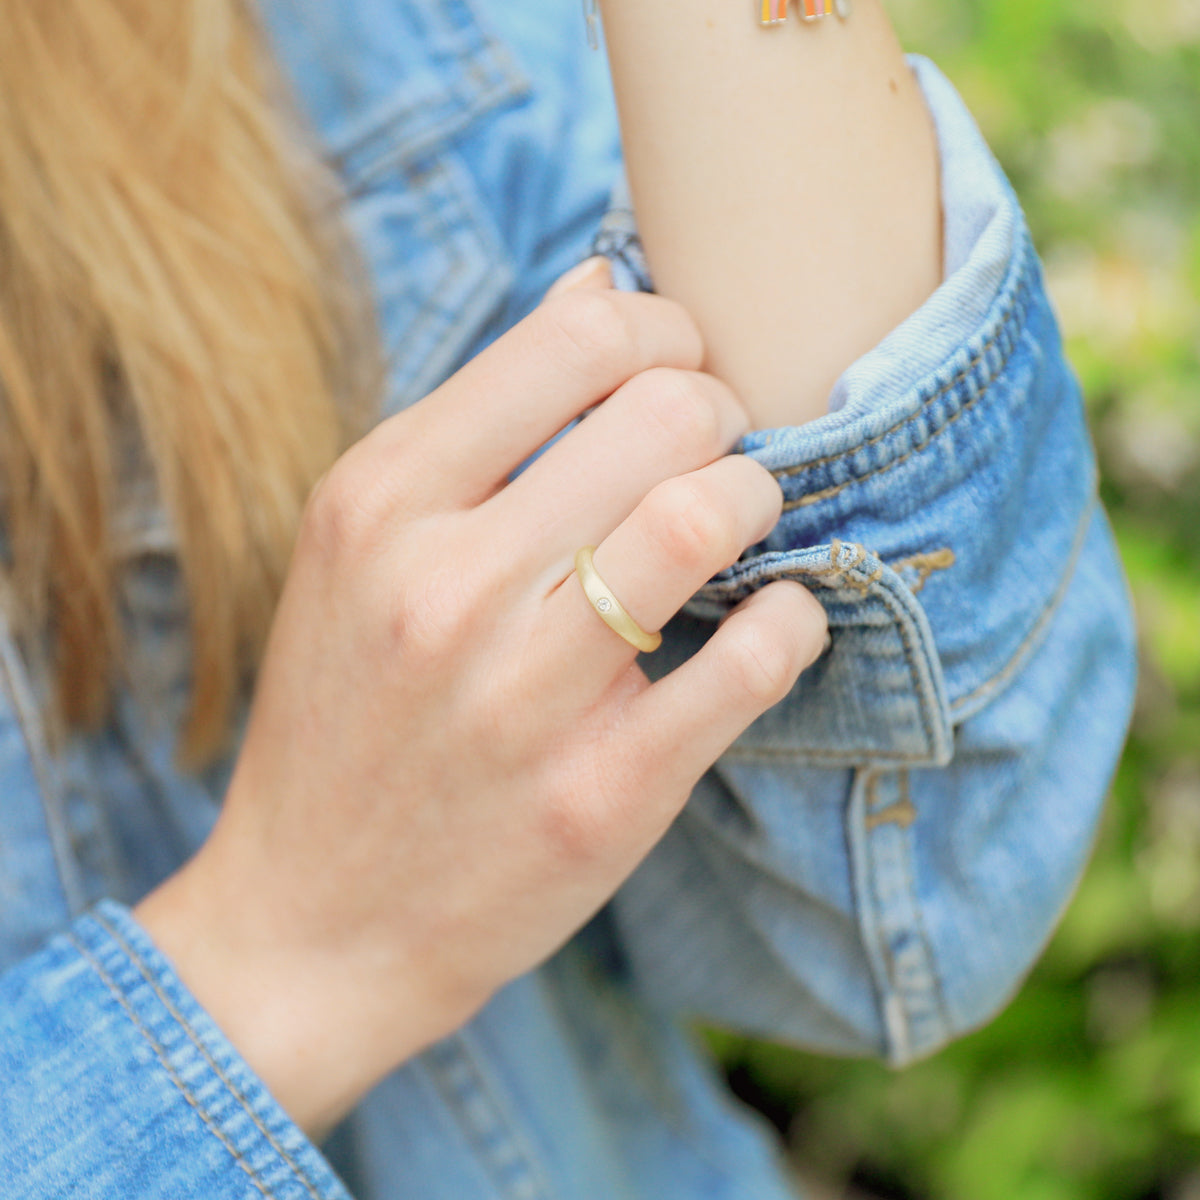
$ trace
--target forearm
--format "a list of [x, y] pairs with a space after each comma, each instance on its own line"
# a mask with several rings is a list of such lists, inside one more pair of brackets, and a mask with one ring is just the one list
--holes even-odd
[[710, 369], [738, 390], [759, 428], [801, 423], [824, 414], [829, 391], [841, 372], [920, 305], [941, 280], [941, 228], [936, 145], [929, 114], [885, 13], [877, 0], [858, 0], [848, 21], [832, 16], [808, 25], [794, 11], [785, 26], [763, 30], [749, 0], [601, 0], [628, 169], [640, 230], [658, 291], [687, 305], [707, 338]]

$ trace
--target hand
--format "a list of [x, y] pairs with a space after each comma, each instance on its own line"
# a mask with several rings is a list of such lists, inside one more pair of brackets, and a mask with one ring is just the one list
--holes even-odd
[[[313, 1131], [327, 1127], [393, 1066], [465, 1022], [497, 988], [546, 958], [605, 902], [672, 822], [699, 777], [748, 723], [784, 696], [824, 643], [824, 612], [799, 584], [773, 583], [735, 610], [692, 661], [650, 686], [631, 648], [599, 619], [572, 573], [576, 549], [596, 544], [595, 567], [643, 628], [658, 629], [706, 579], [767, 533], [780, 516], [781, 490], [768, 472], [745, 456], [726, 456], [748, 419], [729, 389], [699, 370], [704, 346], [685, 310], [661, 297], [615, 293], [600, 274], [550, 296], [538, 310], [415, 408], [385, 422], [343, 456], [312, 492], [269, 642], [243, 747], [217, 828], [194, 861], [139, 907], [136, 914], [216, 1020], [294, 1117]], [[509, 474], [575, 416], [600, 405], [509, 484]]]

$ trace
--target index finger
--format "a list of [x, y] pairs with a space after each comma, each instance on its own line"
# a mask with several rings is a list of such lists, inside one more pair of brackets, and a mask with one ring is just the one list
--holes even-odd
[[704, 359], [704, 344], [695, 322], [681, 305], [653, 294], [619, 292], [609, 288], [579, 288], [556, 293], [402, 417], [394, 444], [383, 423], [374, 439], [378, 448], [389, 447], [428, 477], [429, 488], [421, 488], [433, 505], [469, 507], [480, 502], [508, 479], [512, 471], [574, 419], [636, 375], [657, 365], [697, 370]]

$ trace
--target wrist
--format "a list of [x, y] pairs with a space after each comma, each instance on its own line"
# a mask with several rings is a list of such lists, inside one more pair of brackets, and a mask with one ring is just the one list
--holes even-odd
[[324, 956], [303, 939], [281, 934], [280, 929], [302, 923], [288, 917], [276, 924], [267, 896], [245, 896], [206, 861], [203, 854], [145, 898], [132, 913], [170, 962], [181, 980], [292, 1119], [316, 1141], [333, 1127], [381, 1077], [450, 1029], [436, 1023], [437, 1005], [422, 1001], [411, 991], [376, 981], [373, 987], [350, 961], [351, 955]]

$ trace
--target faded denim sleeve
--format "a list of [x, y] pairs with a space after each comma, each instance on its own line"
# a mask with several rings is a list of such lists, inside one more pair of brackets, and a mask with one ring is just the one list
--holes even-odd
[[62, 1197], [137, 1197], [141, 1200], [239, 1200], [252, 1196], [283, 1200], [349, 1200], [349, 1196], [318, 1151], [294, 1125], [174, 975], [173, 971], [121, 906], [106, 902], [0, 978], [0, 1200], [45, 1200]]
[[[832, 392], [829, 415], [806, 426], [751, 434], [741, 447], [775, 473], [785, 494], [784, 516], [770, 537], [706, 587], [669, 628], [667, 644], [645, 666], [660, 675], [694, 652], [729, 606], [772, 579], [793, 577], [809, 586], [828, 609], [833, 649], [710, 770], [668, 835], [613, 901], [611, 913], [636, 984], [663, 1005], [810, 1046], [906, 1063], [987, 1019], [1010, 996], [1048, 937], [1082, 870], [1129, 719], [1134, 681], [1133, 632], [1127, 592], [1096, 491], [1095, 467], [1077, 383], [1063, 356], [1059, 334], [1018, 200], [952, 86], [927, 59], [910, 56], [936, 123], [941, 155], [946, 257], [943, 285], [906, 323], [845, 371]], [[617, 206], [606, 221], [598, 247], [614, 258], [626, 285], [649, 285], [631, 214]]]

